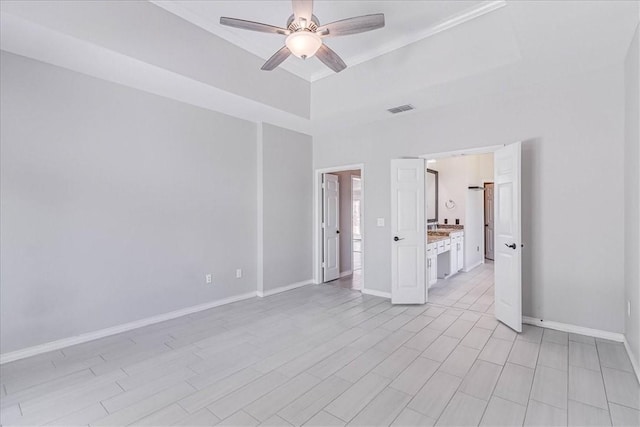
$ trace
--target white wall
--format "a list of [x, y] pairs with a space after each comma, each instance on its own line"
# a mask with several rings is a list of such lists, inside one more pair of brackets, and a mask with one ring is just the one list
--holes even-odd
[[261, 154], [262, 158], [263, 242], [263, 291], [267, 292], [277, 288], [311, 280], [312, 276], [312, 157], [312, 144], [310, 136], [267, 124], [262, 124], [262, 145]]
[[363, 126], [358, 126], [314, 137], [314, 169], [341, 164], [365, 163], [367, 171], [367, 188], [372, 189], [365, 200], [364, 219], [367, 235], [365, 242], [366, 288], [386, 292], [390, 292], [390, 232], [388, 227], [376, 227], [376, 217], [390, 218], [389, 166], [392, 158], [450, 151], [460, 149], [523, 141], [523, 228], [525, 248], [523, 255], [523, 311], [525, 315], [609, 331], [622, 332], [624, 319], [620, 308], [623, 298], [623, 261], [620, 254], [624, 244], [624, 227], [608, 227], [606, 233], [596, 233], [598, 223], [623, 224], [623, 211], [609, 209], [623, 201], [623, 153], [624, 83], [622, 66], [614, 66], [590, 73], [479, 98], [462, 104], [410, 112]]
[[[438, 171], [439, 187], [439, 224], [444, 224], [446, 218], [449, 224], [455, 224], [455, 220], [459, 219], [465, 230], [464, 268], [466, 272], [484, 261], [484, 193], [480, 191], [473, 191], [468, 189], [469, 186], [482, 186], [484, 182], [489, 182], [493, 180], [493, 153], [478, 155], [469, 155], [437, 159], [436, 163], [430, 163], [429, 168]], [[446, 208], [446, 204], [450, 199], [456, 203], [453, 209]]]
[[[465, 218], [465, 271], [466, 271], [484, 262], [485, 248], [484, 191], [475, 191], [467, 190], [467, 196]], [[482, 187], [485, 182], [493, 182], [494, 173], [493, 166], [493, 153], [473, 156], [466, 156], [469, 167], [469, 171], [468, 186], [477, 186]]]
[[640, 202], [640, 133], [639, 129], [640, 117], [639, 99], [640, 95], [640, 68], [639, 64], [640, 56], [639, 30], [637, 29], [625, 60], [625, 140], [624, 153], [625, 157], [624, 170], [625, 190], [624, 194], [625, 260], [625, 315], [627, 301], [631, 306], [631, 314], [625, 316], [625, 335], [635, 360], [636, 367], [640, 367]]
[[[438, 224], [444, 224], [447, 219], [449, 224], [455, 224], [455, 220], [459, 218], [461, 226], [465, 224], [465, 208], [467, 192], [468, 170], [468, 163], [466, 157], [448, 157], [450, 158], [437, 159], [436, 163], [429, 164], [428, 168], [438, 171]], [[455, 207], [450, 209], [445, 206], [449, 200], [455, 201]]]
[[[1, 58], [1, 245], [0, 318], [3, 353], [211, 301], [256, 291], [256, 128], [254, 124], [89, 77], [3, 52]], [[213, 273], [214, 285], [205, 285], [205, 273]], [[243, 268], [243, 278], [235, 279], [235, 268]]]

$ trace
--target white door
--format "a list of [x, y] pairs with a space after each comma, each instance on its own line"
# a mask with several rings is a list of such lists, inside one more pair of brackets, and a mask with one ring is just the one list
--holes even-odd
[[494, 251], [495, 279], [495, 314], [497, 319], [518, 332], [522, 332], [521, 269], [521, 253], [522, 249], [521, 228], [521, 145], [520, 142], [503, 147], [495, 152], [494, 167], [494, 221], [495, 243]]
[[392, 304], [424, 304], [427, 300], [426, 277], [426, 236], [425, 175], [426, 171], [424, 159], [393, 159], [391, 163], [391, 208], [392, 298]]
[[325, 174], [323, 176], [323, 282], [331, 281], [339, 278], [340, 272], [340, 252], [339, 207], [339, 183], [337, 175]]

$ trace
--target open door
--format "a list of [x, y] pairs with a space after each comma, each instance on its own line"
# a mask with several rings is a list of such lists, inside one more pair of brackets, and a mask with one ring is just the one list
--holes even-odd
[[322, 224], [323, 228], [323, 282], [331, 281], [339, 278], [340, 274], [340, 252], [339, 207], [339, 183], [337, 175], [327, 174], [323, 174], [323, 220]]
[[424, 159], [392, 159], [391, 164], [391, 220], [392, 288], [391, 292], [393, 304], [424, 304], [427, 300], [425, 258], [426, 254], [425, 185], [425, 177], [426, 169]]
[[494, 166], [494, 227], [495, 237], [494, 241], [495, 295], [495, 314], [497, 319], [518, 332], [522, 332], [522, 305], [521, 272], [522, 250], [521, 227], [521, 143], [517, 142], [495, 151]]

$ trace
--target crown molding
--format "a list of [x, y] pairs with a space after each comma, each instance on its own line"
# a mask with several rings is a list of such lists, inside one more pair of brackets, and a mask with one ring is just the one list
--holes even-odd
[[[357, 56], [345, 59], [351, 67], [432, 36], [499, 9], [507, 5], [506, 0], [486, 1], [459, 14], [453, 16], [435, 25], [414, 34], [400, 38]], [[235, 32], [207, 19], [192, 11], [176, 0], [149, 0], [150, 2], [235, 45], [265, 60], [269, 59], [259, 49], [246, 43], [244, 39]], [[308, 81], [313, 82], [335, 74], [331, 69], [324, 70], [310, 74], [300, 67], [296, 67], [296, 62], [285, 62], [280, 67], [285, 70]]]

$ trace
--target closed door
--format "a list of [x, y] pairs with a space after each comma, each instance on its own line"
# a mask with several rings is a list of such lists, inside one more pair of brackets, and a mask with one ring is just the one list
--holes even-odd
[[339, 278], [340, 272], [340, 252], [339, 207], [339, 183], [337, 175], [329, 174], [324, 174], [323, 179], [323, 281], [325, 282], [334, 280]]
[[521, 269], [522, 250], [521, 229], [521, 143], [516, 143], [500, 149], [495, 152], [494, 168], [495, 190], [494, 198], [495, 228], [495, 313], [497, 319], [518, 332], [522, 332]]
[[392, 288], [392, 304], [424, 304], [427, 300], [426, 277], [426, 225], [425, 214], [426, 210], [425, 201], [425, 159], [393, 159], [391, 163], [391, 222]]
[[485, 259], [494, 260], [494, 184], [492, 183], [485, 184], [484, 201], [485, 232]]

